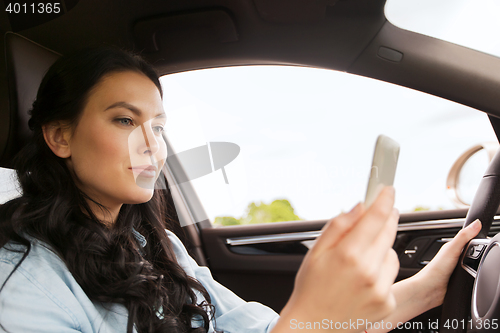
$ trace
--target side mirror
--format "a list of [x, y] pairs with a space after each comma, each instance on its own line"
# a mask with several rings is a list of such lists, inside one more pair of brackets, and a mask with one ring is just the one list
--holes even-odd
[[494, 142], [487, 142], [473, 146], [462, 154], [455, 162], [449, 172], [447, 179], [447, 192], [454, 205], [458, 208], [469, 208], [478, 186], [489, 164], [499, 147], [499, 144]]

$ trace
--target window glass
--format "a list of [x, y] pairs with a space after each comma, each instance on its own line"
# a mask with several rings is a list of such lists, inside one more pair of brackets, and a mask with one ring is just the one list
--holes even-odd
[[500, 40], [497, 35], [500, 30], [500, 2], [495, 0], [387, 0], [385, 8], [385, 15], [391, 23], [401, 28], [444, 40], [494, 55], [500, 56]]
[[[166, 133], [176, 154], [211, 143], [213, 171], [191, 181], [211, 221], [218, 225], [256, 223], [273, 221], [326, 219], [348, 210], [364, 199], [375, 141], [379, 134], [387, 135], [400, 143], [401, 149], [395, 182], [396, 194], [396, 207], [403, 213], [418, 210], [455, 209], [446, 192], [446, 178], [453, 163], [465, 151], [478, 143], [497, 141], [486, 114], [450, 101], [392, 84], [336, 71], [299, 67], [273, 66], [250, 66], [201, 70], [168, 75], [161, 78], [167, 122]], [[216, 142], [233, 143], [239, 147], [239, 153], [230, 152], [222, 163], [216, 155]]]
[[5, 168], [0, 168], [0, 184], [3, 184], [0, 187], [0, 205], [16, 197], [20, 196], [19, 186], [17, 181], [17, 177], [14, 170]]

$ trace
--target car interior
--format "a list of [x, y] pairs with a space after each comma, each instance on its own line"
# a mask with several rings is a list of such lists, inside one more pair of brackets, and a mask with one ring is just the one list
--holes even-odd
[[[137, 1], [61, 0], [61, 12], [37, 16], [1, 10], [0, 15], [0, 61], [4, 64], [0, 69], [0, 167], [11, 168], [13, 158], [29, 138], [28, 113], [44, 73], [59, 56], [88, 46], [113, 45], [135, 51], [152, 63], [159, 74], [164, 75], [206, 68], [248, 65], [279, 65], [312, 67], [347, 72], [407, 87], [469, 106], [487, 114], [498, 137], [500, 130], [500, 59], [492, 55], [399, 28], [388, 21], [384, 13], [385, 0], [323, 0], [319, 1], [289, 0], [195, 0], [189, 1], [155, 0]], [[198, 263], [209, 267], [215, 279], [247, 301], [258, 301], [280, 312], [292, 292], [295, 275], [308, 249], [303, 242], [315, 240], [328, 220], [294, 221], [215, 228], [210, 220], [198, 216], [203, 206], [190, 183], [169, 190], [177, 216], [184, 227], [177, 230]], [[496, 178], [498, 166], [493, 162], [487, 175], [494, 183], [481, 183], [471, 208], [402, 213], [394, 246], [401, 262], [397, 281], [414, 275], [432, 259], [442, 245], [474, 217], [481, 217], [483, 224], [482, 242], [477, 253], [493, 253], [491, 240], [500, 230], [500, 224], [495, 218], [500, 200]], [[438, 318], [454, 318], [469, 320], [472, 288], [482, 262], [477, 256], [467, 266], [473, 268], [474, 275], [457, 268], [463, 275], [453, 290], [457, 299], [445, 301], [445, 305], [453, 309], [436, 308], [413, 320], [424, 323], [423, 327], [408, 326], [397, 331], [416, 332], [437, 332], [430, 324]], [[165, 176], [169, 184], [183, 177], [181, 168], [169, 168]], [[485, 306], [496, 309], [498, 297]], [[0, 0], [4, 10], [12, 1]], [[499, 271], [494, 276], [493, 281], [499, 281]]]

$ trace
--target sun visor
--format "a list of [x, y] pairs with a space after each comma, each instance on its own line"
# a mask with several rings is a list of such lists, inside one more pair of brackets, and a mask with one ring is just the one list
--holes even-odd
[[161, 17], [157, 17], [140, 21], [134, 26], [134, 39], [138, 50], [149, 53], [166, 50], [166, 54], [176, 53], [187, 48], [200, 47], [209, 49], [212, 44], [230, 43], [238, 41], [238, 33], [234, 22], [231, 16], [225, 10], [209, 10], [192, 13], [185, 13]]

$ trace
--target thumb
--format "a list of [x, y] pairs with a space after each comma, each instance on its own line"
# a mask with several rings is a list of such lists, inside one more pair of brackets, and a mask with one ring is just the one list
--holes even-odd
[[477, 219], [465, 228], [459, 231], [455, 237], [449, 242], [444, 246], [438, 255], [442, 255], [446, 256], [450, 258], [458, 259], [460, 255], [462, 250], [466, 244], [478, 234], [481, 229], [482, 225], [479, 219]]

